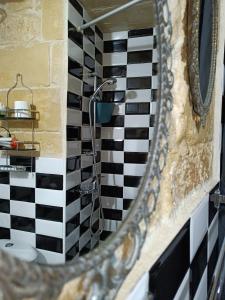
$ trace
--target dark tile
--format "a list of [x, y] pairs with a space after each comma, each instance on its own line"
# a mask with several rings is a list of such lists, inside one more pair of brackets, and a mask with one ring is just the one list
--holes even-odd
[[81, 110], [82, 97], [73, 93], [69, 92], [67, 94], [67, 107], [69, 108]]
[[71, 40], [76, 44], [82, 49], [83, 49], [83, 36], [81, 32], [77, 32], [76, 30], [69, 30], [70, 29], [75, 29], [75, 26], [70, 22], [68, 22], [68, 34], [68, 38]]
[[14, 186], [10, 186], [10, 198], [11, 200], [15, 200], [29, 202], [35, 202], [35, 189], [33, 188], [22, 187]]
[[102, 127], [124, 127], [124, 115], [120, 115], [116, 116], [112, 116], [111, 121], [107, 123], [102, 124]]
[[95, 44], [95, 33], [92, 29], [91, 27], [85, 29], [84, 30], [83, 32], [86, 37], [94, 44]]
[[79, 242], [80, 241], [76, 242], [76, 244], [69, 249], [66, 254], [66, 261], [69, 261], [73, 259], [79, 252]]
[[92, 143], [89, 141], [82, 141], [82, 154], [85, 154], [87, 152], [91, 152], [92, 150]]
[[152, 66], [152, 74], [153, 76], [159, 74], [159, 69], [158, 71], [159, 66], [158, 63], [153, 63]]
[[9, 172], [0, 172], [0, 184], [9, 184]]
[[6, 228], [0, 227], [0, 239], [10, 239], [11, 238], [10, 233], [10, 229]]
[[96, 210], [100, 207], [100, 203], [99, 198], [96, 198], [94, 202], [94, 212]]
[[46, 174], [36, 173], [36, 186], [37, 188], [48, 189], [59, 190], [63, 190], [63, 175]]
[[80, 5], [78, 1], [74, 0], [69, 0], [69, 1], [79, 14], [83, 17], [83, 9], [81, 5]]
[[127, 50], [127, 41], [125, 38], [124, 40], [120, 40], [106, 41], [104, 43], [104, 53], [121, 52], [126, 52]]
[[43, 235], [37, 234], [36, 235], [36, 248], [59, 253], [63, 253], [63, 240], [59, 238], [51, 237]]
[[101, 65], [103, 64], [103, 56], [101, 52], [96, 48], [95, 49], [95, 58], [97, 62]]
[[139, 187], [140, 182], [142, 177], [138, 176], [124, 176], [124, 186], [133, 187]]
[[102, 152], [98, 151], [96, 153], [96, 163], [100, 162], [101, 160], [101, 153]]
[[119, 65], [121, 66], [104, 66], [103, 69], [103, 76], [104, 78], [119, 77], [126, 77], [127, 73], [127, 66], [123, 65]]
[[157, 101], [159, 97], [158, 92], [159, 94], [159, 91], [155, 89], [152, 89], [151, 92], [151, 98], [152, 98], [151, 100], [152, 102], [156, 102]]
[[151, 113], [150, 112], [150, 103], [126, 103], [125, 112], [126, 115], [136, 115], [140, 114], [142, 115]]
[[100, 30], [98, 26], [95, 25], [95, 31], [102, 40], [103, 40], [103, 34], [101, 30]]
[[208, 262], [208, 279], [207, 277], [208, 283], [208, 295], [210, 291], [213, 283], [213, 276], [216, 266], [218, 259], [219, 254], [218, 247], [218, 240], [217, 240], [214, 247]]
[[154, 127], [155, 125], [155, 115], [150, 115], [150, 127]]
[[123, 198], [123, 187], [104, 185], [102, 185], [101, 188], [101, 194], [102, 196], [111, 197]]
[[210, 225], [213, 220], [215, 216], [218, 211], [217, 207], [216, 209], [214, 203], [215, 202], [210, 201], [211, 195], [208, 197], [210, 197], [209, 200], [209, 205], [208, 203], [209, 207], [209, 217], [208, 221], [209, 227]]
[[191, 265], [190, 270], [191, 268], [190, 283], [190, 291], [191, 299], [195, 298], [194, 297], [202, 277], [204, 272], [207, 265], [207, 243], [208, 241], [207, 234], [206, 234], [192, 262]]
[[82, 80], [83, 76], [83, 66], [79, 64], [79, 63], [72, 59], [73, 58], [68, 57], [68, 73]]
[[102, 102], [117, 102], [121, 103], [125, 102], [125, 91], [103, 91], [102, 96]]
[[108, 163], [104, 162], [102, 163], [101, 164], [101, 171], [102, 173], [111, 174], [123, 174], [124, 165], [120, 163]]
[[96, 127], [96, 139], [100, 139], [101, 137], [101, 127]]
[[147, 161], [148, 157], [148, 153], [136, 152], [125, 152], [124, 155], [124, 163], [142, 164], [145, 164]]
[[189, 259], [190, 237], [190, 225], [188, 221], [172, 242], [157, 261], [153, 266], [150, 271], [149, 286], [149, 291], [154, 295], [154, 299], [161, 300], [172, 300], [176, 293], [189, 268]]
[[80, 215], [79, 213], [73, 217], [68, 221], [66, 223], [66, 236], [67, 236], [74, 230], [79, 226], [80, 222]]
[[157, 36], [154, 36], [153, 39], [153, 49], [156, 49], [158, 44], [157, 41]]
[[86, 255], [86, 254], [90, 252], [91, 248], [91, 241], [88, 241], [86, 245], [81, 249], [80, 250], [80, 256]]
[[125, 128], [125, 139], [148, 139], [149, 137], [149, 129], [147, 128]]
[[124, 141], [120, 141], [110, 140], [106, 139], [108, 140], [103, 139], [102, 142], [102, 150], [106, 150], [119, 151], [123, 151], [124, 149]]
[[82, 224], [81, 222], [80, 229], [80, 236], [82, 236], [88, 229], [89, 231], [90, 225], [90, 218], [87, 218]]
[[14, 229], [24, 231], [31, 232], [35, 233], [35, 219], [24, 217], [15, 216], [11, 215], [11, 228]]
[[90, 166], [88, 167], [87, 167], [81, 170], [81, 178], [82, 182], [87, 180], [91, 178], [92, 178], [93, 174], [93, 168], [94, 167]]
[[11, 165], [24, 166], [26, 167], [26, 171], [31, 172], [35, 172], [36, 163], [35, 158], [36, 157], [23, 157], [11, 156], [10, 159], [10, 163]]
[[152, 61], [152, 50], [146, 50], [144, 51], [138, 51], [128, 52], [128, 56], [127, 59], [128, 64], [134, 64], [147, 63], [151, 63]]
[[89, 55], [85, 52], [84, 53], [84, 65], [93, 72], [95, 71], [95, 60]]
[[90, 85], [85, 82], [83, 82], [83, 96], [87, 97], [91, 97], [93, 95], [94, 91], [94, 87]]
[[105, 220], [106, 219], [113, 220], [122, 221], [122, 210], [110, 209], [103, 208], [103, 212]]
[[75, 171], [80, 169], [81, 167], [81, 157], [79, 156], [75, 156], [77, 157], [73, 157], [67, 158], [67, 173]]
[[10, 213], [10, 200], [8, 200], [0, 199], [0, 212], [5, 213]]
[[145, 28], [143, 29], [137, 29], [128, 31], [128, 37], [131, 38], [140, 37], [149, 36], [153, 36], [153, 28]]
[[82, 112], [82, 125], [89, 125], [90, 124], [89, 113], [85, 112]]
[[96, 80], [97, 78], [96, 83], [97, 87], [99, 87], [102, 83], [103, 82], [102, 78], [101, 78], [97, 76], [96, 75]]
[[48, 221], [62, 222], [63, 220], [63, 208], [61, 207], [52, 206], [46, 205], [36, 204], [36, 217], [37, 219], [50, 220]]
[[130, 208], [131, 204], [133, 201], [132, 199], [125, 199], [124, 197], [123, 202], [123, 208], [124, 210], [128, 210]]
[[91, 203], [92, 203], [92, 193], [89, 194], [85, 195], [84, 194], [81, 198], [81, 209], [85, 208], [87, 206]]
[[103, 230], [102, 234], [101, 232], [100, 240], [104, 241], [105, 240], [113, 233], [110, 231]]
[[67, 141], [80, 141], [81, 139], [81, 127], [75, 126], [67, 126]]
[[66, 191], [66, 206], [67, 206], [73, 202], [79, 199], [80, 198], [80, 194], [79, 189], [80, 191], [80, 187], [79, 185], [77, 186], [72, 188]]
[[132, 78], [127, 78], [127, 90], [144, 89], [151, 89], [151, 77], [136, 77]]

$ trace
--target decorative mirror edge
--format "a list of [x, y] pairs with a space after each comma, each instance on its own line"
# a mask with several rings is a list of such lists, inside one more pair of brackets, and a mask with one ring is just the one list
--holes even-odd
[[[37, 299], [56, 299], [60, 293], [64, 284], [73, 279], [81, 277], [83, 286], [82, 295], [76, 295], [76, 299], [83, 299], [84, 293], [87, 299], [114, 299], [124, 280], [127, 275], [131, 270], [139, 256], [146, 237], [150, 217], [155, 208], [160, 189], [160, 185], [161, 173], [165, 165], [168, 148], [169, 112], [171, 111], [173, 99], [171, 91], [173, 84], [172, 63], [172, 49], [171, 44], [172, 30], [172, 26], [168, 4], [168, 0], [154, 0], [155, 12], [157, 23], [158, 49], [159, 57], [159, 101], [154, 134], [147, 169], [140, 188], [138, 197], [129, 212], [125, 220], [116, 233], [110, 237], [104, 245], [83, 257], [78, 258], [74, 263], [70, 262], [63, 266], [43, 266], [22, 261], [0, 250], [0, 298], [7, 300], [15, 299], [20, 300], [28, 298]], [[128, 236], [134, 246], [130, 249], [129, 256], [124, 260], [117, 257], [118, 252], [124, 241]]]

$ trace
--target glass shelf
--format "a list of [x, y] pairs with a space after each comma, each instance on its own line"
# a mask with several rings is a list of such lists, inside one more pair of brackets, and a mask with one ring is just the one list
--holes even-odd
[[23, 166], [9, 165], [0, 165], [0, 171], [3, 171], [8, 172], [6, 171], [15, 172], [26, 172], [27, 168], [28, 167]]
[[[8, 120], [25, 121], [32, 121], [39, 120], [39, 112], [35, 110], [16, 109], [15, 109], [7, 109], [5, 115], [0, 115], [0, 121]], [[27, 117], [25, 117], [24, 114], [26, 114], [29, 116]], [[29, 117], [30, 115], [32, 117]]]

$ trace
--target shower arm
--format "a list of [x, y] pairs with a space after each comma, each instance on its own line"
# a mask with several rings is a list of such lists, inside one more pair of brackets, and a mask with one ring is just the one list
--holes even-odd
[[107, 18], [124, 10], [141, 2], [145, 0], [132, 0], [125, 4], [120, 6], [105, 14], [96, 18], [89, 22], [80, 26], [74, 28], [70, 28], [69, 31], [76, 31], [80, 32], [90, 27], [90, 26], [95, 24]]

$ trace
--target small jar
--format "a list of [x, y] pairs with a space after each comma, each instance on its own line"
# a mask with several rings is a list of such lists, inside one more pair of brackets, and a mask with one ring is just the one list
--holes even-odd
[[2, 103], [0, 101], [0, 117], [5, 117], [6, 115], [6, 106]]

